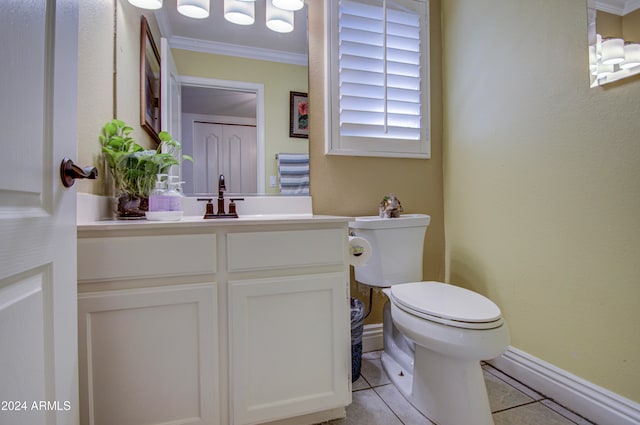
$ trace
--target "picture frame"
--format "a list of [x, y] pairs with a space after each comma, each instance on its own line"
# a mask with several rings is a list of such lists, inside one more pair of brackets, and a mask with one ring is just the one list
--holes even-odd
[[308, 93], [296, 92], [290, 91], [290, 113], [289, 136], [295, 138], [307, 138], [308, 140], [309, 134], [308, 103]]
[[160, 56], [152, 35], [146, 18], [142, 15], [141, 20], [140, 64], [140, 115], [141, 125], [157, 144], [160, 142], [159, 135], [161, 128], [161, 85], [160, 81], [161, 75]]

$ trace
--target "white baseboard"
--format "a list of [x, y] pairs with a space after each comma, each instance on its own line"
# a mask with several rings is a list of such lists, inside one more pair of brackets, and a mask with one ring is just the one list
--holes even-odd
[[384, 345], [383, 340], [383, 323], [375, 324], [364, 325], [363, 335], [362, 339], [363, 347], [363, 352], [368, 352], [382, 350]]
[[[568, 409], [578, 413], [598, 425], [640, 425], [640, 403], [630, 400], [535, 357], [514, 347], [509, 347], [501, 357], [487, 362], [510, 376], [558, 403]], [[363, 342], [363, 352], [383, 350], [383, 324], [378, 324], [364, 325]]]
[[509, 347], [501, 357], [487, 362], [512, 377], [544, 395], [554, 400], [561, 405], [600, 425], [640, 425], [640, 404], [607, 390], [513, 347]]

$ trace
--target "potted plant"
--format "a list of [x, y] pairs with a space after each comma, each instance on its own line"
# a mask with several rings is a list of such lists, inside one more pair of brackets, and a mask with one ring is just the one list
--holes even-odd
[[155, 184], [157, 174], [166, 174], [171, 166], [178, 164], [182, 159], [194, 160], [185, 154], [180, 157], [181, 144], [172, 138], [168, 132], [163, 131], [159, 133], [160, 142], [156, 150], [148, 150], [137, 144], [131, 136], [133, 129], [120, 120], [114, 119], [105, 124], [102, 129], [102, 133], [99, 138], [102, 146], [102, 152], [115, 183], [117, 201], [117, 218], [126, 219], [144, 218], [148, 205], [148, 197]]

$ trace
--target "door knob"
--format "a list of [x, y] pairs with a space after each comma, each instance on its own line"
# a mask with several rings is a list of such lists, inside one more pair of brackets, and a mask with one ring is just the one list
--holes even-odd
[[89, 166], [82, 168], [74, 164], [72, 160], [68, 158], [64, 158], [61, 164], [60, 170], [60, 174], [63, 185], [67, 188], [73, 186], [75, 179], [96, 179], [98, 175], [98, 171], [96, 167], [92, 166]]

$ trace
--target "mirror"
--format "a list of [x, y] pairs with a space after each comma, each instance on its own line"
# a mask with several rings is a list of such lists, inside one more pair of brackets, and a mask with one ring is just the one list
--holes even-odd
[[158, 144], [160, 142], [159, 135], [161, 130], [160, 67], [160, 57], [146, 18], [142, 15], [141, 20], [140, 55], [140, 115], [141, 125]]
[[[294, 13], [294, 30], [290, 33], [276, 33], [265, 26], [265, 0], [255, 1], [255, 23], [251, 25], [238, 25], [226, 21], [223, 16], [223, 0], [211, 0], [211, 15], [205, 19], [188, 19], [177, 12], [174, 1], [165, 1], [162, 10], [155, 13], [160, 33], [168, 39], [179, 76], [181, 96], [180, 131], [170, 131], [183, 145], [183, 153], [194, 156], [194, 164], [184, 163], [182, 173], [185, 194], [217, 193], [217, 174], [225, 174], [229, 193], [256, 193], [274, 195], [279, 193], [278, 185], [277, 158], [278, 153], [308, 153], [308, 139], [290, 135], [290, 92], [308, 92], [307, 43], [307, 7]], [[233, 103], [251, 104], [253, 109], [252, 113], [237, 111]]]
[[201, 81], [184, 78], [181, 87], [181, 135], [184, 152], [199, 159], [193, 163], [183, 163], [182, 172], [184, 193], [199, 196], [206, 194], [217, 193], [218, 175], [225, 174], [228, 193], [265, 193], [264, 178], [258, 183], [258, 174], [264, 175], [264, 167], [257, 166], [264, 162], [264, 131], [263, 120], [258, 120], [264, 99], [262, 87], [245, 84], [241, 86], [231, 83], [208, 81], [209, 85], [202, 85]]
[[589, 67], [591, 87], [596, 87], [636, 75], [640, 73], [640, 6], [637, 1], [629, 0], [600, 0], [598, 1], [589, 1], [588, 8]]

